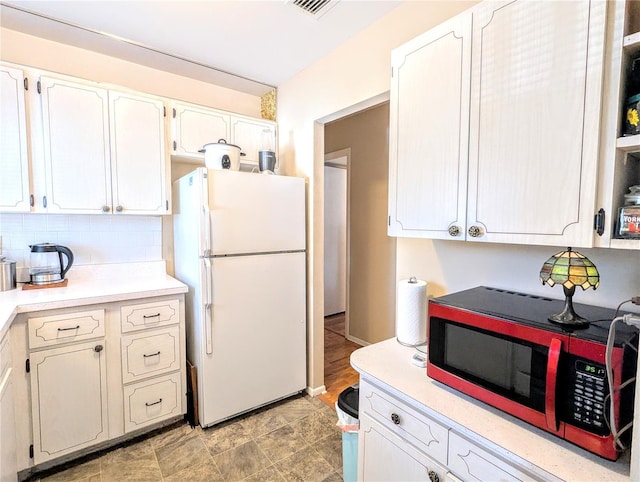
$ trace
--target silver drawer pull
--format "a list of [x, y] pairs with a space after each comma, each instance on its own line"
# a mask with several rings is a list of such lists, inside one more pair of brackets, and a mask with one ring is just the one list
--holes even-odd
[[156, 351], [158, 352], [149, 355], [145, 354], [143, 354], [143, 357], [146, 358], [155, 356], [159, 356], [160, 355], [160, 351]]
[[162, 398], [161, 397], [158, 401], [150, 403], [146, 402], [145, 403], [146, 406], [148, 407], [159, 404], [162, 402]]
[[398, 414], [394, 413], [391, 414], [391, 419], [393, 423], [397, 425], [400, 424], [400, 418]]
[[160, 313], [156, 313], [158, 314], [150, 315], [143, 315], [143, 319], [153, 318], [158, 317], [160, 317]]
[[76, 330], [80, 328], [80, 325], [78, 325], [74, 327], [62, 328], [57, 328], [58, 331], [65, 331]]

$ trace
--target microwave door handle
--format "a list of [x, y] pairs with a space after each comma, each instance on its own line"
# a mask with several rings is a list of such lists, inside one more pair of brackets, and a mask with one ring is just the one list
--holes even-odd
[[549, 347], [547, 364], [545, 398], [545, 414], [547, 427], [555, 433], [558, 429], [556, 411], [556, 401], [557, 379], [560, 354], [562, 347], [562, 340], [555, 338], [551, 342]]

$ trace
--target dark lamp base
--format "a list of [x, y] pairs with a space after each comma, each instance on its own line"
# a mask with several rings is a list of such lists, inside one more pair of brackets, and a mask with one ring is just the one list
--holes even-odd
[[549, 316], [548, 320], [554, 323], [577, 328], [589, 327], [589, 321], [585, 319], [574, 313], [568, 312], [570, 313], [562, 312], [563, 313], [556, 314]]
[[590, 322], [575, 313], [572, 302], [572, 297], [575, 291], [575, 286], [569, 288], [564, 287], [564, 292], [566, 296], [564, 310], [560, 313], [549, 316], [548, 320], [554, 323], [575, 328], [583, 328], [588, 327]]

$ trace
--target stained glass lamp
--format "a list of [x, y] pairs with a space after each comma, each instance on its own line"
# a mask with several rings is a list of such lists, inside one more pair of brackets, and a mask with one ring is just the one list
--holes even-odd
[[540, 272], [540, 279], [542, 283], [551, 286], [559, 283], [563, 286], [565, 297], [565, 304], [563, 312], [549, 316], [549, 321], [574, 327], [583, 327], [588, 326], [589, 322], [575, 313], [572, 300], [577, 285], [584, 290], [591, 288], [596, 289], [599, 285], [599, 274], [595, 265], [587, 258], [569, 247], [566, 251], [559, 252], [551, 257], [544, 263]]

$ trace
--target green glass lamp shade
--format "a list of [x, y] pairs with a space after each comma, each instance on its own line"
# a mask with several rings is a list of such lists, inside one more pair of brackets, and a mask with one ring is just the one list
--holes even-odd
[[576, 286], [580, 287], [584, 290], [591, 288], [596, 289], [599, 285], [599, 274], [594, 264], [588, 258], [570, 248], [555, 254], [544, 263], [540, 272], [540, 279], [542, 283], [551, 286], [562, 284], [565, 295], [565, 306], [563, 312], [549, 316], [549, 320], [555, 323], [570, 325], [576, 327], [583, 327], [588, 325], [588, 321], [576, 314], [573, 308], [572, 299]]

